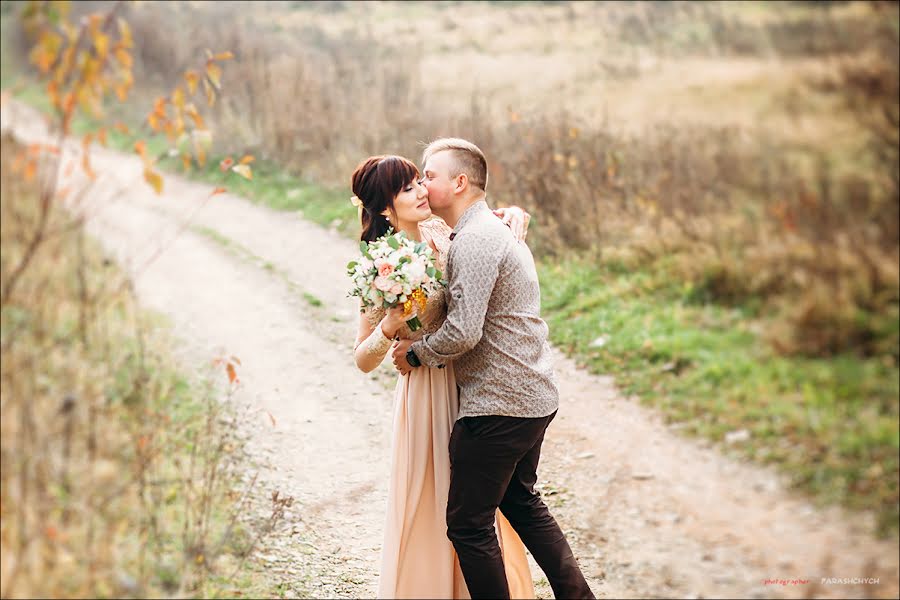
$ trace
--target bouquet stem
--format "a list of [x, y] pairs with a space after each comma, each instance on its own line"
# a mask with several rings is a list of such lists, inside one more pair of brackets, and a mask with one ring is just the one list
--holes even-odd
[[417, 315], [412, 317], [412, 318], [406, 321], [407, 326], [409, 327], [410, 331], [416, 331], [422, 327], [422, 325]]

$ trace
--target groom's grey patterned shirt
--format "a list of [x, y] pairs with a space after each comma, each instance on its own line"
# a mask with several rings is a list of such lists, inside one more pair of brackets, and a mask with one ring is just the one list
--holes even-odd
[[449, 280], [449, 301], [447, 318], [439, 330], [412, 344], [412, 349], [423, 364], [434, 367], [453, 361], [453, 366], [461, 392], [459, 417], [494, 415], [521, 417], [544, 417], [558, 409], [558, 394], [547, 337], [549, 328], [540, 317], [540, 290], [534, 261], [527, 244], [517, 241], [507, 226], [491, 212], [485, 201], [479, 201], [466, 210], [455, 227], [448, 255], [446, 276]]

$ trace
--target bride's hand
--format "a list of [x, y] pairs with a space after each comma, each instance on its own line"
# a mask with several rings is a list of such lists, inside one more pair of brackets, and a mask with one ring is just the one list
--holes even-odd
[[501, 219], [503, 223], [509, 226], [517, 240], [524, 241], [527, 236], [527, 231], [531, 216], [528, 212], [517, 206], [510, 206], [512, 207], [498, 208], [492, 212]]
[[407, 319], [412, 317], [409, 315], [404, 316], [404, 309], [402, 304], [387, 310], [386, 314], [381, 323], [382, 331], [387, 338], [394, 339], [403, 327]]

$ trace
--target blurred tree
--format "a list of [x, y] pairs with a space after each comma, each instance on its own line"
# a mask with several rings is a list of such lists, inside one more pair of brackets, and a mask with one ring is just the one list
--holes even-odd
[[[56, 142], [51, 144], [32, 144], [16, 162], [17, 170], [28, 180], [38, 175], [41, 164], [47, 164], [47, 177], [41, 182], [40, 217], [37, 228], [31, 235], [27, 250], [12, 269], [2, 292], [2, 301], [4, 305], [46, 234], [46, 227], [54, 200], [65, 196], [56, 188], [63, 167], [62, 154], [63, 145], [72, 132], [72, 124], [80, 112], [95, 126], [82, 136], [81, 168], [90, 179], [96, 178], [90, 160], [90, 146], [95, 140], [105, 145], [110, 127], [127, 133], [128, 127], [121, 123], [107, 123], [104, 104], [112, 97], [122, 103], [126, 100], [135, 80], [132, 71], [134, 42], [129, 24], [120, 14], [124, 2], [102, 3], [106, 11], [86, 14], [76, 23], [71, 20], [71, 3], [67, 1], [30, 0], [20, 12], [21, 25], [29, 44], [29, 61], [36, 69], [53, 112], [49, 125]], [[157, 168], [159, 160], [166, 155], [180, 155], [184, 169], [205, 165], [213, 137], [194, 99], [200, 95], [199, 105], [214, 106], [221, 89], [222, 62], [234, 58], [231, 52], [214, 53], [208, 50], [198, 68], [188, 70], [169, 94], [155, 99], [143, 123], [151, 131], [164, 133], [170, 147], [158, 156], [150, 156], [144, 140], [134, 143], [134, 150], [144, 162], [143, 178], [159, 195], [163, 188], [163, 178]], [[251, 156], [245, 156], [229, 169], [248, 179], [252, 179]], [[216, 188], [211, 195], [224, 192], [224, 188]]]

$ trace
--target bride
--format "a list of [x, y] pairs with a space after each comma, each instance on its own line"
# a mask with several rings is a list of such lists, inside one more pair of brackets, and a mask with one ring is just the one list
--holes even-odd
[[[470, 598], [452, 543], [447, 537], [446, 512], [450, 479], [449, 438], [458, 413], [458, 393], [452, 365], [442, 368], [419, 368], [400, 375], [395, 392], [392, 439], [392, 454], [387, 513], [377, 598]], [[353, 202], [359, 207], [363, 241], [373, 241], [392, 229], [416, 241], [426, 241], [435, 253], [437, 268], [445, 273], [451, 230], [441, 219], [432, 218], [426, 190], [418, 181], [419, 171], [412, 162], [400, 156], [375, 156], [362, 162], [352, 175]], [[424, 311], [418, 315], [423, 327], [413, 333], [406, 325], [402, 307], [386, 311], [382, 308], [368, 308], [361, 313], [355, 349], [355, 363], [364, 372], [372, 371], [381, 363], [396, 337], [417, 339], [439, 328], [447, 312], [446, 291], [442, 289], [428, 298]], [[495, 526], [503, 558], [511, 598], [535, 598], [534, 591], [524, 545], [498, 509]], [[516, 206], [494, 212], [510, 225], [517, 237], [524, 238], [529, 216]]]

